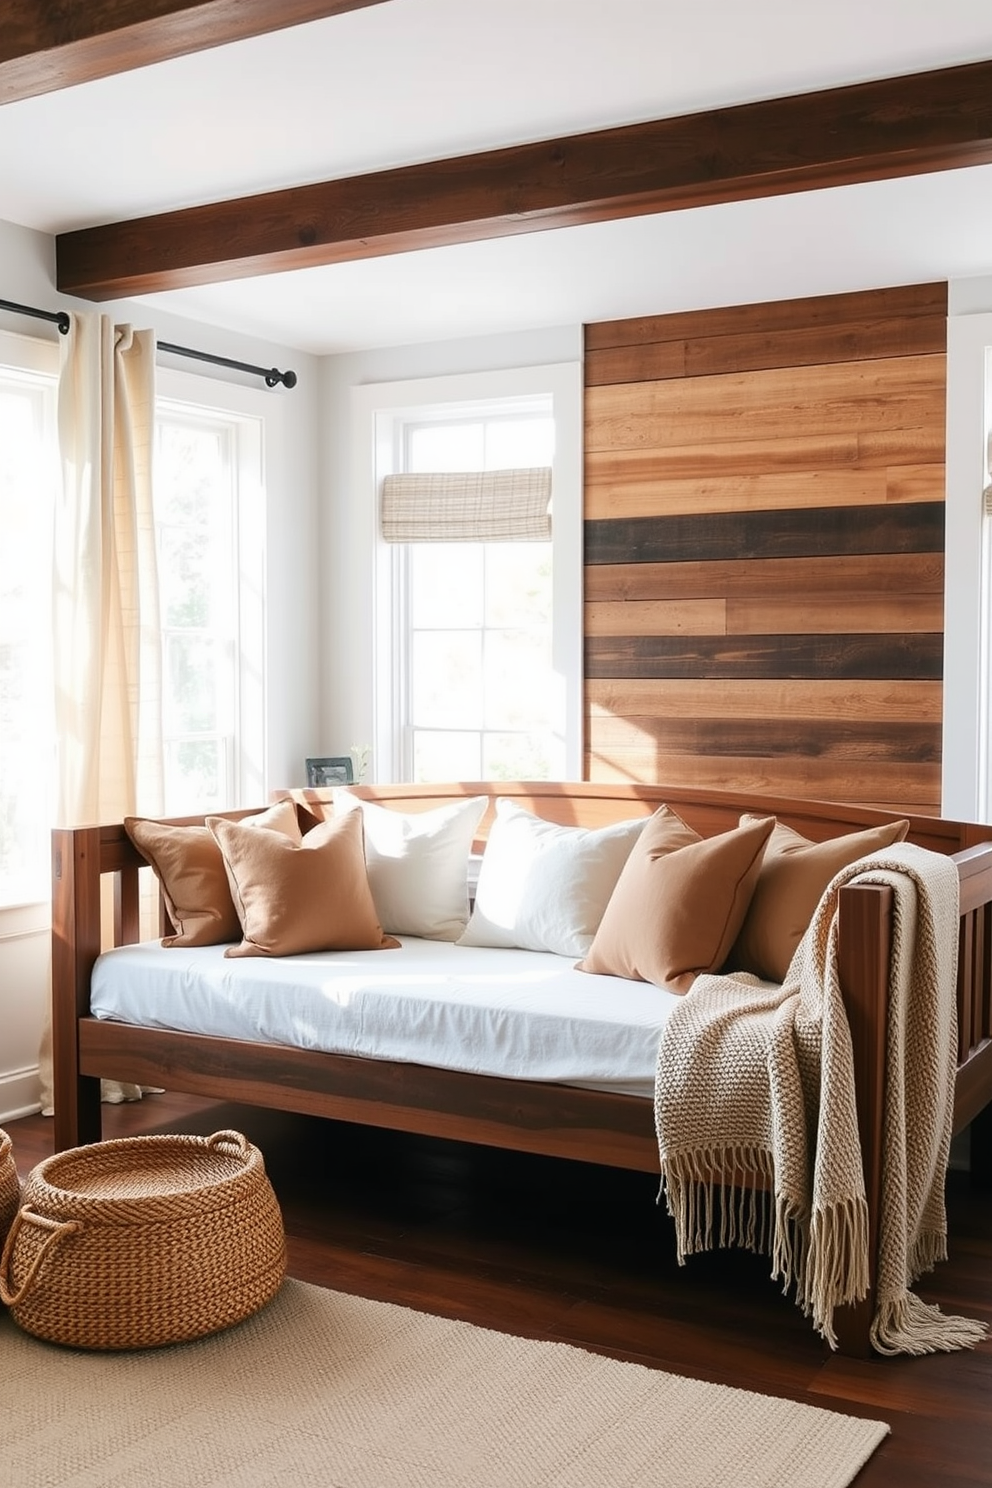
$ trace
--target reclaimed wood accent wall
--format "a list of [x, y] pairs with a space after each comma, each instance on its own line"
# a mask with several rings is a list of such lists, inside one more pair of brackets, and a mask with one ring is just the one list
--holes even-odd
[[935, 284], [597, 324], [586, 326], [585, 565], [586, 775], [591, 780], [657, 781], [851, 802], [940, 814], [947, 285]]

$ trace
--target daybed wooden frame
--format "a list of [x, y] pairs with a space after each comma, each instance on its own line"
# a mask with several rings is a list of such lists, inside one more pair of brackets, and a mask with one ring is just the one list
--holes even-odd
[[[525, 1080], [512, 1080], [98, 1021], [89, 1012], [89, 976], [102, 944], [112, 943], [102, 930], [101, 881], [113, 874], [113, 944], [138, 939], [139, 869], [145, 865], [119, 823], [53, 832], [53, 1032], [56, 1150], [101, 1139], [100, 1077], [278, 1109], [640, 1170], [659, 1171], [651, 1101]], [[509, 796], [540, 816], [566, 824], [596, 826], [653, 810], [666, 801], [704, 836], [735, 827], [742, 811], [770, 813], [815, 841], [895, 818], [892, 813], [845, 805], [641, 784], [469, 782], [456, 785], [353, 787], [357, 795], [400, 810], [427, 810], [455, 797], [481, 794]], [[992, 827], [911, 816], [910, 840], [955, 857], [962, 886], [958, 1001], [959, 1045], [954, 1130], [972, 1125], [972, 1170], [989, 1179], [989, 1106], [992, 1101], [992, 840]], [[881, 1126], [891, 894], [884, 886], [851, 885], [840, 892], [840, 979], [855, 1047], [858, 1106], [872, 1224], [876, 1225], [881, 1179]], [[846, 1316], [839, 1331], [844, 1351], [866, 1354], [870, 1299]], [[305, 826], [324, 817], [332, 792], [309, 789], [274, 793], [294, 798]], [[491, 803], [476, 843], [481, 849], [492, 815]]]

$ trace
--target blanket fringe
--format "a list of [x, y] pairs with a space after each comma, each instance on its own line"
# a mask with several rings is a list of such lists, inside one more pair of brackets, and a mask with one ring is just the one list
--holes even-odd
[[889, 1356], [900, 1354], [921, 1355], [976, 1347], [989, 1333], [988, 1326], [979, 1321], [959, 1316], [943, 1314], [937, 1306], [927, 1304], [910, 1291], [898, 1298], [879, 1302], [870, 1331], [871, 1344], [878, 1353]]
[[812, 1318], [813, 1324], [832, 1349], [837, 1349], [837, 1340], [833, 1325], [833, 1312], [839, 1307], [857, 1302], [867, 1295], [870, 1282], [869, 1267], [868, 1210], [865, 1198], [859, 1195], [814, 1211], [811, 1219], [808, 1262], [799, 1299], [805, 1313]]
[[676, 1229], [676, 1250], [678, 1265], [684, 1265], [687, 1256], [713, 1249], [739, 1246], [758, 1253], [769, 1253], [772, 1242], [772, 1184], [774, 1173], [771, 1153], [747, 1145], [664, 1153], [661, 1164], [662, 1176], [659, 1203], [663, 1197]]

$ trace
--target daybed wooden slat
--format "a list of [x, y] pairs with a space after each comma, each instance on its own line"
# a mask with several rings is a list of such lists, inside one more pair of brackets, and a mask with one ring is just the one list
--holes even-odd
[[381, 1061], [108, 1023], [90, 1019], [80, 1024], [80, 1069], [141, 1084], [164, 1083], [170, 1089], [324, 1117], [644, 1171], [660, 1171], [651, 1101], [570, 1087], [474, 1075], [424, 1066]]

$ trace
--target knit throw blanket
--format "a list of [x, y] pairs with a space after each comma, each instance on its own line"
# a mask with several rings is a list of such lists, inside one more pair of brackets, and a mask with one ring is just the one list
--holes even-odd
[[780, 988], [747, 976], [701, 975], [671, 1014], [660, 1042], [654, 1101], [664, 1195], [676, 1226], [679, 1263], [698, 1251], [737, 1243], [771, 1255], [773, 1277], [780, 1279], [832, 1348], [836, 1348], [834, 1309], [865, 1297], [869, 1287], [868, 1217], [855, 1101], [852, 1050], [837, 970], [838, 893], [850, 881], [891, 885], [894, 896], [880, 1226], [872, 1344], [882, 1354], [919, 1354], [974, 1346], [988, 1330], [979, 1322], [945, 1315], [910, 1292], [911, 1283], [946, 1255], [945, 1178], [950, 1141], [956, 1057], [956, 980], [959, 914], [957, 867], [946, 857], [904, 842], [850, 865], [829, 884]]

